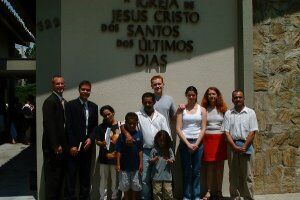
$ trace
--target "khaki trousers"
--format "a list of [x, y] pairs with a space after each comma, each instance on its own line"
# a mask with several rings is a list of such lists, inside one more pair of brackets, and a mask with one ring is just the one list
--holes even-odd
[[172, 200], [173, 198], [172, 188], [172, 184], [171, 182], [157, 181], [152, 181], [153, 193], [153, 199], [156, 200]]
[[248, 154], [244, 154], [236, 153], [232, 151], [229, 151], [230, 155], [228, 157], [229, 169], [230, 195], [232, 197], [244, 197], [245, 200], [252, 200], [254, 199], [253, 194], [254, 196], [254, 181], [252, 169], [252, 155]]
[[115, 165], [104, 164], [100, 164], [100, 186], [99, 190], [100, 194], [100, 200], [104, 200], [107, 199], [108, 183], [108, 179], [110, 175], [111, 181], [111, 187], [112, 195], [112, 199], [116, 199], [117, 197], [118, 188], [117, 185], [117, 173], [115, 167]]

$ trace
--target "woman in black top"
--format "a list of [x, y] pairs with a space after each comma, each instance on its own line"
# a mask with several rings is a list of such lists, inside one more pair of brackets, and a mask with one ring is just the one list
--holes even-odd
[[117, 173], [115, 167], [116, 162], [115, 161], [115, 145], [118, 139], [120, 132], [120, 123], [114, 118], [114, 114], [115, 114], [114, 110], [111, 106], [107, 105], [100, 108], [100, 115], [103, 117], [103, 121], [100, 125], [96, 127], [95, 131], [96, 143], [100, 148], [98, 160], [100, 164], [100, 199], [107, 199], [107, 191], [108, 187], [107, 183], [110, 174], [112, 182], [111, 187], [112, 195], [112, 199], [117, 199], [117, 191], [118, 191], [116, 183], [117, 179]]

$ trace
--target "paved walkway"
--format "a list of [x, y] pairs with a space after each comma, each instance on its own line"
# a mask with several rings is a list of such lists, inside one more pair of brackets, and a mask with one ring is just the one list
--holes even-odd
[[255, 196], [255, 200], [299, 200], [300, 198], [300, 193], [287, 193], [285, 194], [275, 194], [261, 195], [257, 195]]
[[0, 200], [32, 200], [36, 198], [32, 197], [35, 195], [35, 191], [30, 190], [30, 174], [34, 170], [35, 164], [35, 152], [33, 147], [27, 145], [21, 144], [2, 144], [0, 147]]
[[0, 200], [37, 200], [32, 196], [14, 196], [12, 197], [0, 197]]
[[[34, 169], [35, 161], [35, 152], [33, 147], [27, 145], [19, 144], [4, 144], [0, 146], [0, 200], [35, 200], [35, 191], [30, 190], [30, 172]], [[284, 199], [293, 200], [300, 200], [300, 193], [289, 193], [285, 194], [280, 194], [258, 195], [255, 196], [255, 200], [286, 200]], [[229, 198], [225, 198], [225, 200], [229, 200]]]

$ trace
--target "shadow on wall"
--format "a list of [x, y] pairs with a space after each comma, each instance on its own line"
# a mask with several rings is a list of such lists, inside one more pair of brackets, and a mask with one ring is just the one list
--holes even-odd
[[280, 1], [282, 0], [269, 1], [253, 0], [253, 17], [254, 15], [253, 22], [254, 24], [259, 23], [269, 18], [274, 18], [281, 17], [287, 14], [292, 14], [300, 11], [300, 1], [298, 0]]
[[[186, 71], [192, 70], [195, 65], [190, 61], [206, 54], [213, 54], [229, 48], [234, 48], [234, 57], [237, 58], [237, 5], [236, 0], [231, 0], [221, 4], [218, 0], [206, 1], [196, 1], [194, 11], [198, 11], [200, 18], [196, 24], [188, 23], [166, 23], [161, 25], [172, 27], [178, 25], [179, 36], [161, 37], [142, 37], [140, 33], [135, 37], [128, 36], [128, 26], [130, 23], [121, 22], [119, 27], [120, 31], [115, 33], [101, 32], [101, 23], [111, 23], [113, 9], [135, 9], [134, 3], [121, 5], [118, 1], [114, 2], [110, 1], [107, 6], [107, 0], [94, 2], [94, 1], [82, 3], [81, 1], [74, 1], [71, 6], [67, 3], [61, 2], [61, 26], [55, 30], [45, 30], [42, 32], [38, 32], [38, 41], [41, 45], [45, 43], [41, 37], [46, 34], [54, 34], [50, 31], [57, 31], [57, 39], [52, 35], [47, 36], [47, 41], [51, 39], [57, 46], [52, 50], [53, 54], [49, 55], [49, 49], [53, 44], [38, 46], [37, 62], [39, 78], [41, 74], [47, 75], [49, 79], [40, 81], [46, 84], [38, 84], [38, 96], [49, 92], [50, 86], [49, 81], [54, 72], [53, 68], [62, 68], [57, 70], [57, 73], [61, 73], [66, 79], [68, 89], [77, 88], [79, 80], [87, 79], [93, 83], [117, 78], [125, 75], [138, 73], [143, 71], [147, 74], [151, 73], [165, 73], [172, 74], [177, 72], [171, 70], [171, 65], [178, 61]], [[138, 47], [139, 40], [145, 39], [152, 42], [152, 48], [154, 44], [153, 40], [159, 39], [162, 43], [165, 41], [177, 41], [181, 49], [188, 41], [192, 41], [193, 50], [189, 52], [187, 47], [181, 52], [177, 50], [165, 53], [160, 50], [156, 52], [148, 49], [147, 51], [140, 51]], [[167, 54], [168, 67], [159, 67], [155, 64], [150, 67], [135, 67], [135, 54], [147, 55], [150, 63], [155, 53], [162, 62], [161, 54]], [[133, 48], [117, 47], [116, 43], [116, 39], [127, 40], [125, 39], [134, 40]], [[145, 23], [140, 23], [132, 22], [132, 25], [136, 27], [140, 25], [145, 28]], [[60, 66], [50, 66], [49, 62], [57, 64], [60, 62]], [[203, 62], [197, 62], [197, 67], [202, 68]], [[148, 12], [151, 13], [156, 9], [147, 8]], [[106, 8], [101, 10], [101, 14], [99, 14], [99, 8]], [[79, 76], [71, 76], [69, 72]], [[150, 25], [153, 19], [148, 19]], [[181, 5], [180, 10], [185, 10]], [[210, 12], [213, 8], [214, 12]]]

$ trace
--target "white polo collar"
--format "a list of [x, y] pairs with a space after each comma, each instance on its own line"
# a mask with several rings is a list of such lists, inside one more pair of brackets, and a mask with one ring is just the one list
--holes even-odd
[[239, 113], [237, 114], [242, 113], [248, 113], [249, 108], [245, 106], [244, 107], [241, 111], [242, 112], [238, 112], [234, 109], [236, 108], [232, 108], [231, 113]]
[[[141, 109], [140, 112], [143, 116], [151, 118], [150, 117], [144, 110], [145, 109]], [[152, 120], [156, 118], [158, 115], [158, 110], [157, 112], [154, 108], [154, 112], [153, 115]]]

